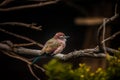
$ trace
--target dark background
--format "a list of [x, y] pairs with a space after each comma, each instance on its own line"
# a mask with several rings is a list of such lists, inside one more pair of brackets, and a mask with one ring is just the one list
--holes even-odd
[[[0, 27], [12, 32], [22, 35], [26, 36], [35, 40], [42, 44], [43, 44], [57, 32], [59, 32], [60, 31], [65, 33], [65, 34], [70, 36], [70, 37], [67, 42], [67, 45], [63, 53], [68, 53], [72, 51], [81, 49], [90, 48], [96, 47], [97, 43], [96, 42], [96, 36], [97, 30], [100, 25], [91, 26], [81, 25], [76, 25], [74, 21], [76, 17], [81, 17], [85, 18], [90, 17], [110, 17], [114, 15], [114, 8], [116, 1], [116, 0], [72, 0], [68, 1], [64, 0], [54, 4], [48, 5], [36, 8], [26, 9], [12, 11], [6, 12], [0, 12], [0, 22], [14, 22], [33, 23], [37, 23], [37, 24], [42, 26], [42, 31], [37, 31], [20, 26], [9, 26], [11, 25], [4, 26], [0, 26]], [[0, 77], [0, 79], [8, 80], [8, 78], [12, 80], [34, 80], [34, 79], [31, 74], [30, 74], [28, 69], [26, 66], [26, 64], [20, 61], [6, 56], [1, 53], [0, 56], [0, 73], [2, 74]], [[14, 43], [24, 43], [27, 41], [22, 40], [4, 33], [0, 32], [0, 37], [1, 35], [0, 41], [6, 40], [10, 40]], [[120, 31], [120, 18], [118, 18], [110, 24], [107, 26], [110, 26], [110, 35], [118, 31]], [[119, 46], [120, 48], [120, 36], [117, 36], [116, 38], [112, 40], [109, 44], [109, 48], [110, 47], [117, 49]], [[88, 43], [88, 46], [84, 46], [86, 39], [86, 33], [87, 31], [90, 26], [93, 33], [93, 35], [91, 39], [91, 43]], [[10, 4], [6, 7], [20, 5], [22, 4], [26, 4], [27, 3], [23, 0], [19, 1], [16, 1], [12, 4]], [[35, 46], [31, 48], [37, 49], [41, 49], [39, 47]], [[38, 76], [45, 76], [43, 73]], [[120, 8], [118, 5], [118, 14], [120, 9]], [[118, 4], [120, 4], [119, 1]], [[45, 78], [42, 79], [45, 80]]]

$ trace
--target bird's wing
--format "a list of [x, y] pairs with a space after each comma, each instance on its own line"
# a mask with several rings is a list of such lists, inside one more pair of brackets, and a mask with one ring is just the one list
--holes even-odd
[[60, 53], [62, 52], [65, 47], [65, 43], [63, 43], [61, 42], [59, 46], [57, 48], [53, 53], [53, 54]]
[[54, 51], [58, 46], [61, 46], [57, 43], [59, 42], [55, 39], [51, 39], [47, 41], [44, 46], [42, 50], [43, 52], [50, 53]]

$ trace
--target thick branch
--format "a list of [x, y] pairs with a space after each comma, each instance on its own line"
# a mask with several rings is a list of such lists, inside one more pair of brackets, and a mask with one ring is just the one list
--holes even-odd
[[14, 48], [10, 48], [12, 47], [8, 45], [3, 43], [0, 43], [0, 49], [8, 51], [12, 51], [18, 53], [18, 54], [22, 54], [35, 55], [40, 55], [40, 50], [36, 50], [24, 48], [20, 47], [16, 48], [12, 49]]
[[[71, 52], [67, 54], [64, 54], [60, 53], [53, 56], [53, 57], [58, 58], [62, 60], [67, 60], [74, 57], [84, 56], [95, 57], [105, 57], [107, 56], [103, 53], [99, 53], [99, 49], [98, 48], [94, 48], [92, 49], [87, 49], [75, 51]], [[24, 48], [19, 47], [17, 48], [11, 49], [11, 47], [10, 46], [6, 44], [0, 43], [0, 49], [10, 51], [12, 51], [18, 54], [20, 54], [33, 55], [37, 56], [41, 55], [41, 51], [39, 50]], [[120, 51], [109, 48], [106, 47], [107, 52], [113, 53], [118, 52], [116, 53], [120, 52]]]

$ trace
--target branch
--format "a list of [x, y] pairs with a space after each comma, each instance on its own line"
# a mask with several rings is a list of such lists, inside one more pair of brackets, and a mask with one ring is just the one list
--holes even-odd
[[[97, 43], [98, 45], [100, 50], [104, 50], [102, 48], [102, 46], [100, 38], [103, 26], [103, 24], [98, 28], [97, 35]], [[116, 19], [117, 17], [118, 19], [119, 14], [116, 14], [110, 18], [106, 19], [104, 23], [105, 24], [106, 24]]]
[[16, 26], [21, 26], [33, 29], [41, 31], [39, 30], [43, 30], [40, 28], [43, 26], [35, 26], [38, 25], [34, 23], [30, 24], [18, 22], [6, 22], [4, 23], [0, 23], [0, 25], [10, 25], [14, 26], [18, 25]]
[[28, 64], [28, 66], [29, 70], [34, 77], [38, 80], [40, 80], [40, 78], [36, 76], [32, 69], [32, 68], [30, 64]]
[[[99, 47], [99, 50], [103, 51], [101, 50], [103, 50], [101, 42], [100, 37], [102, 30], [102, 29], [105, 30], [103, 29], [106, 24], [114, 20], [119, 17], [119, 14], [117, 10], [118, 8], [118, 0], [117, 1], [115, 5], [114, 17], [113, 15], [112, 17], [107, 19], [106, 17], [105, 21], [103, 23], [103, 25], [102, 23], [98, 29], [97, 34], [97, 43]], [[105, 45], [104, 41], [103, 44], [104, 45]], [[104, 32], [104, 31], [103, 30], [103, 32]], [[105, 48], [104, 49], [105, 51]]]
[[120, 34], [120, 31], [117, 32], [111, 36], [103, 40], [102, 43], [106, 42], [106, 41], [114, 39], [116, 36]]
[[25, 5], [12, 7], [8, 8], [1, 8], [0, 11], [10, 11], [23, 9], [32, 8], [39, 7], [51, 4], [57, 3], [59, 0], [55, 0], [53, 1], [42, 2], [35, 4]]
[[115, 9], [114, 14], [116, 15], [118, 12], [118, 6], [119, 0], [117, 0], [115, 5]]
[[4, 6], [8, 4], [13, 1], [15, 0], [4, 0], [1, 4], [0, 2], [0, 6]]
[[[9, 52], [1, 50], [1, 52], [5, 54], [6, 55], [11, 57], [22, 61], [27, 63], [28, 65], [28, 67], [32, 75], [38, 80], [39, 80], [41, 79], [37, 77], [34, 73], [31, 66], [32, 63], [30, 62], [26, 59], [12, 52]], [[44, 72], [46, 71], [41, 67], [37, 66], [39, 65], [34, 64], [33, 66], [34, 66], [39, 69], [43, 71]]]
[[20, 44], [15, 44], [12, 46], [16, 47], [20, 47], [27, 46], [36, 45], [33, 43], [24, 43]]
[[[22, 61], [28, 64], [28, 67], [32, 75], [38, 80], [39, 80], [41, 79], [37, 77], [34, 73], [31, 66], [32, 62], [31, 62], [26, 58], [18, 55], [11, 51], [12, 49], [11, 47], [11, 50], [9, 46], [10, 52], [8, 49], [7, 51], [2, 49], [3, 50], [0, 49], [1, 52], [8, 56]], [[44, 72], [46, 71], [41, 67], [36, 64], [32, 65], [34, 66]], [[9, 41], [6, 43], [10, 43], [11, 44]]]
[[[105, 57], [107, 56], [103, 53], [100, 53], [98, 47], [90, 49], [88, 49], [80, 50], [71, 52], [67, 54], [64, 54], [60, 53], [53, 56], [54, 58], [58, 58], [62, 60], [67, 60], [71, 58], [83, 56], [96, 57]], [[17, 54], [21, 54], [32, 55], [37, 56], [41, 55], [41, 50], [38, 50], [25, 48], [21, 47], [23, 48], [20, 47], [12, 49], [11, 48], [10, 46], [6, 44], [0, 43], [0, 49], [3, 50], [11, 51], [16, 53]], [[118, 52], [116, 53], [120, 52], [120, 51], [114, 49], [108, 48], [106, 46], [106, 51], [112, 53]]]
[[[106, 27], [106, 17], [103, 21], [103, 41], [105, 39]], [[107, 53], [106, 49], [106, 45], [104, 41], [103, 44], [103, 48], [105, 55]]]
[[[15, 54], [15, 53], [2, 50], [0, 50], [2, 52], [6, 55], [13, 58], [20, 60], [26, 63], [31, 65], [32, 63], [26, 59], [17, 55], [12, 55], [10, 54]], [[34, 64], [35, 67], [43, 71], [44, 73], [45, 70], [41, 67], [40, 67], [36, 64]]]
[[16, 37], [22, 39], [33, 43], [39, 46], [39, 47], [43, 47], [43, 45], [38, 43], [38, 42], [35, 41], [31, 39], [24, 36], [19, 35], [5, 30], [1, 28], [0, 27], [0, 31], [8, 34]]

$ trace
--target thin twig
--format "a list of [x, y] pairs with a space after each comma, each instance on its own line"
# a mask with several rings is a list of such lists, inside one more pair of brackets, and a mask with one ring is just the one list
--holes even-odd
[[[16, 53], [11, 52], [3, 51], [5, 50], [0, 50], [2, 52], [6, 55], [13, 58], [20, 60], [26, 63], [31, 65], [33, 63], [24, 58], [20, 56], [16, 55], [14, 54]], [[39, 69], [43, 71], [44, 73], [45, 70], [41, 67], [36, 64], [32, 65]]]
[[117, 0], [116, 4], [115, 5], [115, 9], [114, 13], [115, 15], [119, 12], [117, 12], [118, 6], [118, 1], [120, 0]]
[[0, 25], [10, 25], [17, 26], [15, 25], [20, 26], [21, 26], [33, 29], [38, 30], [42, 30], [41, 27], [43, 26], [35, 26], [38, 24], [34, 23], [30, 24], [19, 22], [6, 22], [4, 23], [0, 23]]
[[23, 43], [21, 44], [14, 44], [13, 47], [17, 47], [28, 46], [35, 45], [35, 43]]
[[8, 34], [16, 37], [22, 39], [33, 43], [40, 47], [43, 47], [43, 45], [27, 37], [16, 34], [8, 31], [1, 28], [0, 27], [0, 31]]
[[1, 4], [0, 2], [0, 6], [4, 6], [8, 4], [13, 1], [15, 0], [4, 0]]
[[120, 34], [120, 31], [117, 32], [113, 34], [113, 35], [107, 38], [102, 41], [102, 44], [107, 41], [110, 40], [114, 39], [116, 36]]
[[0, 11], [9, 11], [18, 10], [22, 9], [31, 8], [39, 7], [51, 4], [57, 3], [59, 0], [56, 0], [52, 1], [42, 2], [35, 4], [25, 5], [12, 7], [8, 8], [1, 8]]
[[31, 74], [38, 80], [40, 80], [39, 76], [38, 78], [37, 75], [34, 74], [36, 73], [34, 73], [32, 68], [30, 64], [28, 64], [28, 67]]
[[[12, 57], [13, 58], [18, 59], [22, 61], [27, 63], [28, 65], [28, 67], [32, 75], [38, 80], [39, 80], [41, 79], [37, 77], [32, 71], [32, 69], [30, 65], [33, 64], [26, 59], [25, 58], [18, 55], [12, 52], [9, 52], [1, 50], [1, 52], [2, 52], [8, 56]], [[44, 73], [45, 70], [41, 67], [35, 64], [32, 66], [34, 66], [39, 69], [43, 71]]]

